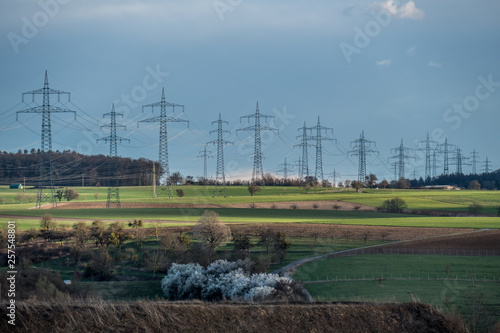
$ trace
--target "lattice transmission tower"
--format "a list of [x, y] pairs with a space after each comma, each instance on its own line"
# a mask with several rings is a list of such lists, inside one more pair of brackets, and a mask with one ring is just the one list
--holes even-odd
[[229, 145], [233, 145], [234, 143], [224, 139], [224, 134], [230, 134], [230, 131], [223, 129], [223, 125], [228, 123], [227, 121], [223, 121], [220, 112], [218, 120], [212, 122], [212, 125], [217, 123], [217, 130], [210, 131], [210, 134], [217, 133], [217, 140], [210, 141], [206, 144], [212, 144], [217, 145], [217, 162], [216, 177], [214, 191], [214, 198], [220, 191], [219, 186], [222, 185], [222, 191], [225, 198], [226, 196], [226, 183], [225, 178], [224, 155], [224, 146]]
[[103, 114], [103, 118], [109, 116], [110, 118], [110, 123], [101, 126], [101, 128], [110, 128], [110, 135], [106, 137], [97, 140], [97, 142], [103, 141], [106, 143], [110, 143], [109, 163], [108, 187], [108, 191], [106, 207], [110, 208], [111, 204], [115, 203], [117, 208], [121, 208], [119, 192], [119, 167], [117, 157], [117, 142], [127, 141], [130, 142], [130, 140], [122, 137], [117, 136], [117, 128], [125, 129], [125, 125], [118, 125], [116, 122], [116, 116], [121, 116], [122, 118], [124, 114], [115, 112], [115, 107], [113, 102], [111, 112]]
[[262, 163], [263, 156], [262, 151], [261, 133], [268, 130], [279, 133], [279, 130], [270, 126], [261, 124], [261, 118], [267, 123], [268, 119], [274, 120], [274, 116], [264, 114], [260, 114], [259, 105], [257, 101], [256, 112], [253, 114], [240, 117], [240, 123], [242, 119], [247, 119], [248, 123], [252, 119], [254, 119], [254, 125], [245, 127], [237, 130], [237, 132], [242, 131], [254, 131], [254, 147], [253, 160], [252, 183], [254, 184], [258, 183], [262, 184], [263, 182], [264, 175]]
[[[26, 94], [32, 96], [32, 103], [35, 103], [35, 95], [42, 95], [43, 102], [41, 106], [39, 105], [22, 110], [16, 112], [16, 122], [18, 119], [18, 115], [22, 113], [33, 113], [42, 115], [41, 138], [40, 165], [40, 173], [37, 196], [36, 207], [41, 208], [42, 204], [46, 202], [52, 204], [52, 207], [56, 207], [57, 203], [55, 195], [53, 170], [52, 165], [52, 146], [51, 113], [73, 113], [76, 121], [76, 112], [71, 110], [56, 106], [51, 105], [50, 96], [57, 95], [57, 101], [61, 102], [61, 95], [66, 95], [68, 103], [70, 100], [70, 93], [58, 90], [51, 89], [49, 86], [47, 70], [45, 76], [43, 88], [23, 93], [21, 98], [24, 104]], [[48, 189], [48, 192], [43, 190]]]
[[308, 128], [313, 134], [316, 130], [315, 140], [316, 159], [315, 172], [315, 177], [318, 181], [322, 181], [324, 179], [323, 170], [322, 147], [322, 141], [328, 140], [336, 142], [335, 138], [331, 138], [326, 136], [322, 136], [322, 132], [326, 134], [330, 131], [333, 135], [333, 129], [327, 127], [321, 126], [319, 115], [318, 117], [317, 125], [313, 127]]
[[[167, 102], [165, 98], [164, 88], [163, 87], [161, 101], [156, 103], [149, 104], [142, 107], [144, 113], [144, 108], [151, 108], [153, 113], [155, 108], [160, 108], [160, 115], [158, 116], [142, 120], [137, 123], [138, 128], [140, 123], [160, 123], [159, 146], [159, 162], [163, 170], [163, 175], [166, 175], [162, 186], [161, 182], [158, 191], [158, 196], [166, 192], [167, 192], [169, 197], [172, 197], [172, 189], [170, 177], [170, 172], [168, 155], [167, 124], [173, 122], [177, 122], [186, 123], [186, 126], [189, 127], [189, 121], [179, 118], [184, 112], [184, 105]], [[177, 115], [175, 112], [176, 108], [181, 109], [181, 113]], [[171, 113], [167, 115], [167, 108], [171, 109]]]
[[482, 165], [482, 169], [483, 173], [489, 173], [492, 167], [491, 165], [491, 161], [488, 160], [488, 158], [487, 156], [485, 160], [482, 164], [484, 165]]
[[297, 161], [296, 160], [294, 166], [297, 166], [298, 170], [298, 175], [299, 181], [302, 177], [302, 161], [300, 155], [299, 158]]
[[372, 154], [378, 154], [378, 152], [372, 148], [376, 146], [376, 143], [373, 141], [366, 140], [364, 136], [364, 131], [361, 132], [360, 138], [351, 142], [351, 146], [352, 150], [347, 153], [353, 156], [358, 156], [358, 181], [364, 182], [366, 177], [366, 157]]
[[303, 127], [297, 129], [303, 133], [295, 138], [300, 138], [300, 143], [293, 146], [302, 148], [302, 154], [299, 160], [299, 179], [302, 179], [311, 175], [309, 174], [308, 159], [308, 147], [313, 147], [316, 146], [309, 141], [316, 139], [313, 137], [308, 135], [309, 128], [306, 125], [305, 120]]
[[427, 132], [427, 136], [426, 140], [418, 142], [418, 150], [421, 151], [425, 151], [425, 181], [430, 180], [432, 176], [432, 154], [435, 149], [437, 145], [437, 141], [430, 140], [429, 135]]
[[206, 182], [208, 178], [208, 174], [207, 169], [208, 171], [207, 164], [207, 160], [210, 158], [214, 158], [211, 155], [212, 152], [207, 150], [207, 146], [205, 144], [204, 146], [204, 150], [199, 152], [198, 158], [203, 158], [204, 162], [204, 170], [203, 174], [204, 182]]
[[391, 153], [396, 154], [390, 158], [397, 159], [397, 163], [398, 177], [396, 180], [403, 178], [405, 178], [405, 164], [407, 159], [411, 159], [415, 158], [411, 155], [407, 155], [410, 154], [414, 154], [414, 150], [410, 148], [404, 147], [403, 143], [403, 139], [401, 139], [401, 143], [399, 147], [391, 149]]
[[456, 147], [455, 145], [451, 144], [448, 143], [447, 136], [444, 143], [440, 144], [438, 144], [436, 149], [438, 153], [442, 154], [443, 156], [443, 175], [449, 175], [449, 155]]
[[460, 175], [463, 174], [463, 166], [465, 165], [469, 165], [471, 164], [466, 161], [470, 158], [463, 156], [461, 149], [457, 146], [455, 150], [454, 151], [454, 156], [449, 160], [451, 160], [453, 165], [456, 165], [456, 174]]
[[336, 178], [342, 176], [334, 169], [332, 173], [328, 174], [331, 176], [332, 176], [333, 180], [332, 186], [335, 187], [337, 187]]
[[470, 156], [472, 168], [472, 174], [477, 174], [477, 169], [476, 167], [479, 162], [479, 154], [474, 148], [472, 153], [471, 154], [471, 158]]
[[282, 172], [285, 180], [288, 179], [289, 172], [293, 170], [293, 164], [287, 163], [287, 161], [286, 156], [284, 162], [285, 163], [277, 165], [279, 169], [277, 172], [281, 173]]

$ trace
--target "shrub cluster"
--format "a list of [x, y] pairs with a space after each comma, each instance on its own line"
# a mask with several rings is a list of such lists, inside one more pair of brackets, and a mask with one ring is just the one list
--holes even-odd
[[184, 264], [173, 264], [165, 277], [162, 281], [162, 288], [166, 297], [173, 300], [199, 299], [209, 301], [215, 301], [225, 299], [235, 301], [258, 301], [275, 299], [292, 298], [300, 293], [297, 283], [288, 278], [266, 273], [254, 274], [248, 273], [251, 265], [251, 260], [239, 260], [235, 262], [229, 262], [226, 260], [216, 260], [206, 268], [194, 263]]

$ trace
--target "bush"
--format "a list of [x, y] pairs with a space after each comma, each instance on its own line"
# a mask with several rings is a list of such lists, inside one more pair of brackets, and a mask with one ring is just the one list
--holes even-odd
[[483, 207], [482, 205], [476, 202], [475, 202], [470, 205], [469, 205], [467, 209], [469, 213], [475, 216], [476, 216], [482, 211]]
[[263, 189], [259, 186], [254, 184], [252, 184], [248, 186], [248, 190], [252, 197], [256, 192], [259, 192]]
[[397, 213], [401, 213], [407, 206], [406, 202], [402, 199], [396, 197], [396, 198], [385, 200], [381, 207], [381, 208], [391, 212]]
[[176, 189], [176, 193], [178, 197], [184, 197], [184, 193], [183, 189]]
[[79, 198], [79, 194], [76, 190], [70, 189], [68, 189], [64, 191], [64, 198], [68, 201], [75, 200]]
[[234, 262], [229, 262], [225, 260], [218, 260], [212, 263], [206, 268], [194, 263], [186, 264], [173, 264], [168, 273], [162, 281], [162, 288], [166, 297], [172, 300], [199, 299], [210, 301], [214, 301], [223, 299], [245, 301], [258, 301], [281, 298], [289, 298], [301, 296], [296, 282], [288, 278], [266, 273], [252, 274], [249, 273], [251, 261], [247, 259]]

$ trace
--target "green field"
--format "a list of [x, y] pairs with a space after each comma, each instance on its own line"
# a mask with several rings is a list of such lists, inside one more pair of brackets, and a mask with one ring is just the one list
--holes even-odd
[[[185, 196], [181, 198], [174, 196], [170, 198], [163, 196], [155, 199], [151, 198], [151, 187], [120, 187], [120, 197], [122, 202], [163, 203], [183, 203], [216, 204], [221, 205], [233, 203], [302, 201], [331, 200], [337, 200], [353, 202], [378, 207], [386, 200], [397, 196], [404, 199], [408, 205], [408, 209], [442, 210], [462, 212], [467, 210], [467, 206], [476, 201], [485, 207], [483, 213], [496, 214], [500, 203], [500, 196], [497, 191], [476, 191], [464, 190], [460, 191], [426, 190], [365, 189], [365, 193], [357, 193], [352, 190], [339, 191], [327, 188], [312, 189], [307, 195], [304, 189], [297, 187], [267, 186], [251, 198], [246, 186], [227, 186], [227, 198], [219, 196], [213, 197], [213, 188], [193, 185], [175, 186], [173, 191], [175, 195], [175, 187], [184, 190]], [[77, 202], [105, 202], [107, 195], [107, 187], [73, 187], [81, 194]], [[20, 190], [11, 190], [4, 186], [0, 186], [0, 199], [5, 198], [6, 204], [0, 204], [0, 212], [5, 208], [20, 203], [14, 198]], [[36, 198], [36, 190], [28, 189], [25, 195]], [[19, 207], [34, 207], [33, 203]]]
[[[484, 302], [494, 307], [498, 307], [498, 299], [500, 299], [500, 288], [496, 288], [500, 279], [500, 257], [488, 257], [417, 255], [364, 255], [320, 260], [300, 266], [294, 275], [295, 279], [305, 281], [306, 287], [315, 299], [327, 301], [364, 301], [387, 302], [402, 302], [411, 301], [412, 297], [425, 303], [429, 303], [442, 308], [450, 306], [463, 307], [465, 303], [463, 299], [468, 291], [472, 291], [484, 297]], [[381, 284], [378, 278], [382, 278]]]
[[[422, 227], [476, 228], [500, 228], [500, 217], [448, 217], [426, 216], [359, 211], [309, 210], [261, 209], [239, 208], [221, 208], [219, 209], [209, 209], [218, 213], [223, 222], [232, 223], [311, 223], [383, 226]], [[3, 215], [17, 215], [33, 217], [27, 220], [17, 219], [19, 230], [28, 229], [32, 226], [39, 226], [37, 220], [45, 214], [49, 213], [54, 217], [62, 219], [75, 218], [85, 219], [90, 221], [95, 219], [120, 220], [130, 221], [134, 219], [166, 221], [173, 221], [168, 226], [189, 225], [197, 221], [205, 209], [152, 208], [113, 208], [109, 209], [38, 210], [3, 209], [0, 217], [0, 222], [4, 223], [10, 219], [1, 217]], [[70, 225], [76, 222], [66, 221], [62, 224]]]

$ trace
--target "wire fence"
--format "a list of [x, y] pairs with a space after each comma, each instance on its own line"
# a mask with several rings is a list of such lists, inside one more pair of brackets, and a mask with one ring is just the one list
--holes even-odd
[[327, 255], [327, 258], [331, 258], [352, 256], [376, 254], [391, 255], [438, 255], [461, 256], [500, 256], [500, 250], [469, 249], [420, 249], [401, 247], [375, 247], [373, 248], [364, 248], [341, 252], [334, 253]]
[[306, 284], [332, 282], [345, 282], [368, 281], [378, 281], [380, 284], [383, 281], [421, 281], [425, 280], [430, 281], [454, 281], [477, 282], [485, 282], [500, 283], [500, 277], [492, 276], [487, 276], [479, 277], [474, 275], [470, 276], [466, 275], [461, 276], [455, 275], [454, 276], [436, 273], [429, 273], [425, 274], [410, 275], [402, 274], [361, 275], [345, 275], [341, 276], [337, 275], [333, 276], [318, 277], [314, 279], [310, 279], [310, 277], [305, 277], [300, 279], [302, 283]]

